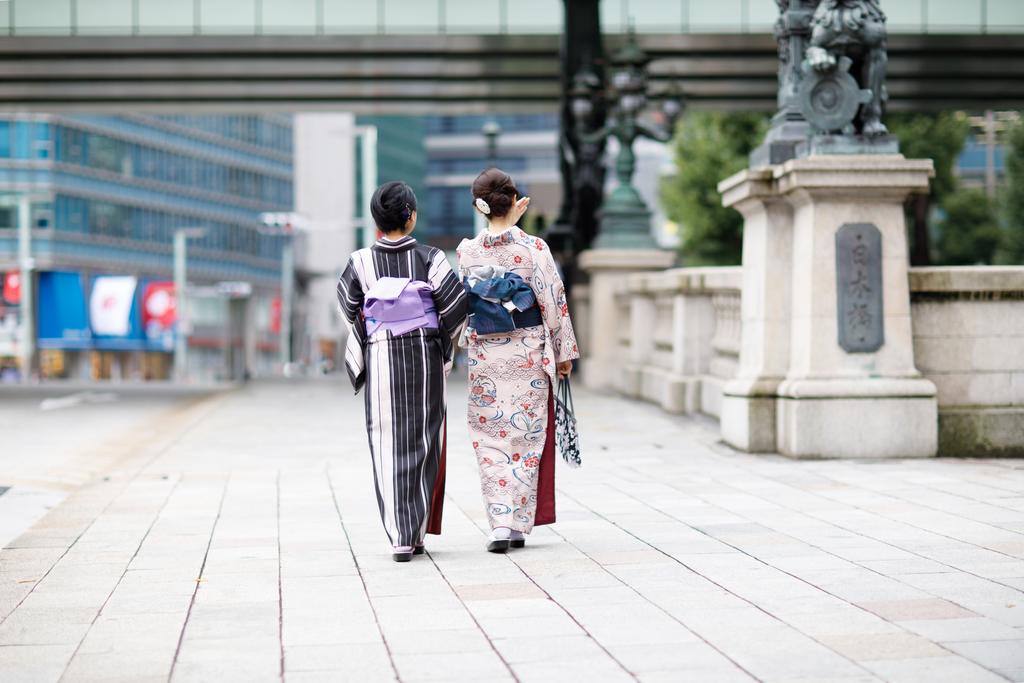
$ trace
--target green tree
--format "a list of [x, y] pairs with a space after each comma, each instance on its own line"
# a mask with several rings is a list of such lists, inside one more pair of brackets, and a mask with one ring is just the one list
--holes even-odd
[[733, 209], [723, 207], [717, 185], [719, 181], [747, 167], [749, 153], [763, 139], [768, 119], [762, 114], [696, 112], [687, 115], [677, 129], [673, 142], [677, 174], [664, 179], [661, 186], [661, 198], [669, 218], [682, 227], [682, 259], [686, 265], [731, 265], [740, 263], [742, 251], [742, 216]]
[[[935, 171], [929, 195], [915, 195], [909, 198], [907, 206], [908, 219], [911, 225], [911, 262], [915, 265], [926, 265], [932, 261], [933, 251], [929, 242], [929, 230], [928, 223], [932, 206], [941, 206], [944, 198], [956, 190], [957, 182], [954, 170], [970, 129], [970, 124], [965, 114], [958, 112], [943, 112], [938, 114], [924, 113], [905, 113], [888, 115], [885, 120], [891, 132], [899, 138], [901, 154], [909, 158], [929, 158], [934, 161]], [[937, 249], [935, 255], [939, 262], [947, 262], [946, 255]]]
[[991, 263], [1002, 236], [995, 205], [981, 189], [966, 188], [957, 190], [944, 197], [942, 207], [945, 215], [939, 224], [940, 230], [937, 249], [945, 265], [967, 265]]
[[998, 262], [1006, 264], [1024, 264], [1024, 122], [1015, 126], [1008, 134], [1005, 167], [1005, 183], [1000, 196], [1003, 220], [1005, 228], [1001, 245], [997, 258]]

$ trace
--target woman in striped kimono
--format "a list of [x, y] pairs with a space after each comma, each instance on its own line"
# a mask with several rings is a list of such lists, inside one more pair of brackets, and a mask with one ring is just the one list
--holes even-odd
[[474, 205], [488, 220], [487, 230], [471, 240], [464, 240], [458, 249], [460, 274], [469, 294], [470, 314], [466, 338], [469, 354], [469, 429], [478, 464], [484, 502], [491, 530], [486, 549], [495, 553], [525, 545], [525, 537], [535, 526], [555, 522], [554, 487], [554, 411], [551, 387], [557, 376], [568, 377], [579, 354], [569, 314], [564, 287], [547, 243], [515, 226], [529, 204], [529, 197], [520, 198], [510, 175], [493, 168], [482, 173], [473, 184]]
[[372, 246], [353, 253], [338, 283], [340, 307], [351, 328], [345, 363], [356, 392], [365, 385], [366, 422], [379, 510], [396, 561], [404, 562], [423, 552], [424, 533], [440, 534], [445, 474], [446, 425], [445, 387], [453, 356], [453, 340], [460, 332], [466, 317], [466, 294], [441, 250], [419, 243], [411, 235], [417, 220], [416, 197], [406, 183], [393, 182], [380, 186], [371, 199], [371, 213], [383, 237]]

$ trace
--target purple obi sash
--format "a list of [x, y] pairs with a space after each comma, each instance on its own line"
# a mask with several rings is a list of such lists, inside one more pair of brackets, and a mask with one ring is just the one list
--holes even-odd
[[422, 328], [439, 328], [439, 322], [436, 308], [431, 294], [432, 288], [428, 283], [421, 281], [414, 281], [409, 278], [381, 277], [365, 294], [363, 310], [368, 337], [382, 328], [397, 336]]

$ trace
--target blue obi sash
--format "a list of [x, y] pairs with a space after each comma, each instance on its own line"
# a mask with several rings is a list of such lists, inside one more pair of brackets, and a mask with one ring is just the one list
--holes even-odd
[[467, 277], [462, 281], [468, 295], [470, 317], [469, 326], [484, 335], [509, 332], [518, 328], [529, 327], [541, 324], [542, 320], [534, 291], [522, 277], [514, 273], [507, 272], [493, 277]]

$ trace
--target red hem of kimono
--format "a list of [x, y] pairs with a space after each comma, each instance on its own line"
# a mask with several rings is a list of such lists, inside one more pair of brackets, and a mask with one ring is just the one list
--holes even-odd
[[549, 380], [548, 418], [547, 423], [546, 438], [539, 468], [537, 496], [537, 503], [534, 526], [549, 525], [556, 521], [555, 498], [555, 476], [556, 460], [555, 437], [555, 411], [553, 389]]
[[441, 535], [443, 508], [445, 490], [447, 434], [447, 423], [446, 419], [442, 421], [441, 434], [442, 442], [437, 475], [433, 489], [426, 533], [430, 534]]

